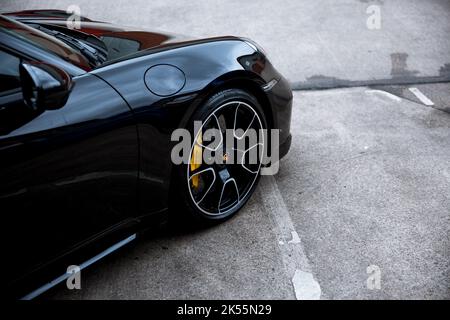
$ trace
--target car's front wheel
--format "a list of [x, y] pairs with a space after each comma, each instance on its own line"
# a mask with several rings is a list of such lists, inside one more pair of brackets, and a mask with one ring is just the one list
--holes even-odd
[[242, 208], [254, 191], [257, 185], [265, 146], [264, 135], [262, 129], [267, 128], [267, 123], [261, 106], [256, 98], [245, 91], [238, 89], [228, 89], [214, 95], [196, 111], [192, 118], [188, 129], [192, 137], [188, 163], [183, 164], [175, 168], [176, 197], [182, 200], [172, 199], [172, 203], [176, 203], [178, 214], [188, 215], [201, 222], [220, 222], [230, 217]]

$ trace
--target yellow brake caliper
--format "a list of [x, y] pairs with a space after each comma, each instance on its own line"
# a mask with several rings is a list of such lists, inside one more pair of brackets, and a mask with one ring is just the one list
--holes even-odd
[[[190, 162], [190, 168], [191, 172], [192, 172], [198, 168], [199, 168], [202, 162], [202, 146], [201, 148], [202, 142], [202, 132], [200, 131], [196, 142], [194, 146]], [[194, 188], [198, 188], [199, 184], [199, 175], [196, 175], [192, 177], [191, 181]]]

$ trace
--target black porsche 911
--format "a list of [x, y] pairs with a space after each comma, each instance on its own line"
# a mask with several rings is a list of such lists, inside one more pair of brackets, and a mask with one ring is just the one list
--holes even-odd
[[[290, 128], [292, 93], [287, 82], [274, 68], [261, 48], [250, 40], [231, 36], [202, 39], [196, 39], [123, 27], [82, 17], [78, 29], [67, 28], [67, 13], [57, 10], [36, 10], [0, 14], [0, 204], [2, 227], [2, 252], [4, 291], [13, 298], [33, 298], [68, 277], [67, 267], [73, 265], [83, 268], [136, 238], [142, 230], [156, 226], [170, 219], [186, 219], [205, 224], [223, 221], [241, 209], [256, 188], [263, 158], [252, 164], [228, 164], [229, 151], [221, 141], [213, 151], [224, 159], [222, 164], [172, 163], [171, 154], [176, 142], [171, 140], [173, 131], [182, 127], [197, 136], [190, 146], [189, 160], [207, 150], [193, 125], [197, 121], [204, 123], [199, 132], [209, 127], [224, 133], [226, 129], [244, 132], [241, 136], [234, 134], [234, 138], [241, 139], [248, 129], [279, 129], [279, 157], [288, 153], [291, 141]], [[267, 148], [271, 141], [260, 136], [257, 145]]]

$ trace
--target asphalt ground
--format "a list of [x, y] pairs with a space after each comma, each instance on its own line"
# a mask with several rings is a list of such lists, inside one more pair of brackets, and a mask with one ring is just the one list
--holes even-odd
[[[200, 1], [182, 2], [159, 1], [116, 1], [105, 10], [105, 2], [75, 1], [2, 1], [1, 11], [35, 8], [66, 8], [71, 4], [79, 5], [82, 13], [90, 18], [197, 36], [232, 34], [250, 37], [263, 45], [275, 65], [290, 81], [295, 92], [292, 125], [293, 140], [290, 152], [281, 162], [280, 172], [275, 177], [263, 177], [254, 196], [236, 217], [214, 228], [191, 231], [164, 229], [139, 241], [82, 272], [82, 290], [71, 290], [61, 286], [44, 295], [45, 299], [297, 299], [450, 299], [450, 87], [449, 83], [450, 47], [450, 1], [387, 1], [262, 1], [245, 3], [238, 1]], [[370, 30], [367, 26], [367, 9], [374, 5], [381, 9], [381, 29]], [[374, 269], [380, 277], [379, 287], [371, 282]]]

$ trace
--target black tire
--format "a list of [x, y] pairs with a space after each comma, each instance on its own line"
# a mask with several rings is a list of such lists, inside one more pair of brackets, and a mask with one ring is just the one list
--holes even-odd
[[[198, 204], [192, 192], [192, 179], [196, 174], [189, 176], [191, 167], [188, 163], [174, 166], [170, 204], [171, 212], [171, 220], [176, 219], [175, 224], [186, 223], [203, 226], [219, 223], [235, 215], [246, 203], [253, 193], [259, 181], [261, 164], [255, 165], [249, 171], [250, 165], [241, 165], [242, 169], [237, 164], [227, 165], [216, 175], [213, 170], [202, 170], [201, 177], [207, 174], [215, 179], [208, 188], [202, 188], [208, 190]], [[195, 142], [198, 137], [194, 131], [194, 121], [201, 121], [212, 122], [214, 117], [219, 129], [222, 129], [220, 123], [225, 124], [228, 130], [230, 126], [228, 119], [232, 113], [233, 103], [239, 103], [234, 112], [235, 113], [233, 125], [239, 127], [237, 123], [242, 121], [242, 127], [251, 116], [250, 114], [253, 109], [255, 115], [248, 127], [266, 129], [267, 123], [262, 107], [254, 96], [240, 89], [229, 89], [218, 92], [212, 96], [196, 110], [189, 122], [188, 129], [192, 137], [196, 137], [191, 146], [191, 155], [194, 149]], [[222, 186], [217, 210], [214, 214], [207, 209], [202, 207], [206, 197], [213, 203], [218, 194], [220, 187], [221, 182]], [[254, 174], [254, 179], [250, 185], [246, 186], [245, 178]], [[230, 203], [229, 208], [221, 210], [224, 199]], [[223, 178], [223, 172], [229, 174], [228, 180]], [[258, 135], [258, 147], [261, 147], [261, 139]], [[239, 137], [237, 131], [233, 131], [240, 140], [245, 134]], [[241, 151], [234, 151], [238, 156], [243, 155]], [[212, 194], [211, 188], [215, 188], [216, 194]], [[231, 191], [234, 187], [236, 191], [234, 195]], [[224, 198], [228, 193], [230, 200]], [[223, 151], [225, 160], [227, 152]], [[220, 180], [216, 177], [220, 174]], [[232, 177], [233, 173], [237, 177]]]

